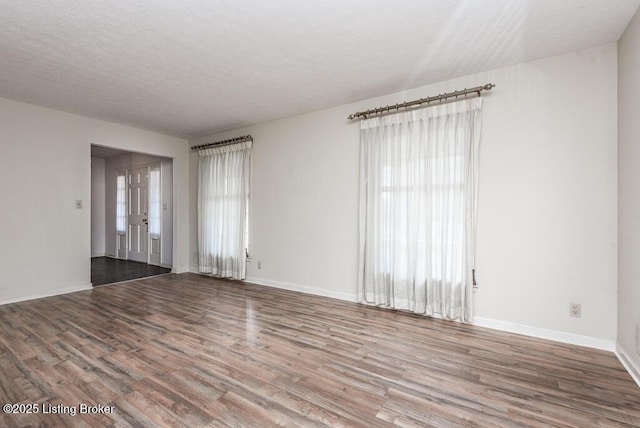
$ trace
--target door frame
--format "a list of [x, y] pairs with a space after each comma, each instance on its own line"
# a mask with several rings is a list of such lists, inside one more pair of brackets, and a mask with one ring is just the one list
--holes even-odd
[[[157, 159], [152, 162], [145, 163], [141, 162], [131, 166], [126, 166], [124, 170], [138, 166], [160, 163], [161, 167], [161, 232], [163, 241], [160, 246], [161, 256], [159, 266], [171, 269], [171, 272], [176, 272], [181, 251], [178, 242], [178, 211], [182, 212], [178, 206], [178, 185], [183, 158], [174, 154], [162, 154], [133, 149], [106, 144], [89, 142], [87, 167], [92, 175], [91, 158], [101, 158], [108, 162], [113, 157], [121, 155], [139, 155], [153, 157]], [[109, 243], [109, 235], [114, 236], [115, 223], [111, 226], [108, 219], [116, 212], [105, 206], [107, 227], [105, 239], [108, 246], [104, 256], [118, 259], [117, 242], [117, 233], [115, 245]], [[91, 229], [94, 219], [93, 207], [89, 204], [85, 204], [90, 207], [88, 227], [88, 233], [91, 237]], [[93, 153], [92, 147], [121, 152], [115, 155], [111, 154]], [[88, 272], [90, 271], [91, 259], [93, 255], [89, 244], [87, 251]], [[105, 179], [110, 180], [114, 169], [105, 169]], [[90, 190], [89, 195], [89, 202], [96, 196]], [[124, 169], [122, 167], [115, 170], [116, 174]], [[161, 258], [167, 256], [171, 257], [165, 261]], [[169, 211], [165, 212], [165, 203]], [[105, 187], [109, 185], [105, 180]], [[168, 219], [169, 223], [164, 224]], [[165, 183], [166, 179], [170, 182]]]

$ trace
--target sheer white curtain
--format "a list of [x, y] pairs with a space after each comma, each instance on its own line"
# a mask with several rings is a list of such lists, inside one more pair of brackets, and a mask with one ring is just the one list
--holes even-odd
[[469, 322], [472, 316], [472, 272], [474, 268], [478, 157], [481, 122], [481, 97], [361, 121], [359, 295], [359, 300], [371, 304]]
[[251, 141], [209, 149], [199, 151], [198, 188], [198, 205], [199, 271], [221, 277], [237, 279], [244, 279], [246, 271], [247, 225], [247, 216], [249, 193]]
[[160, 165], [150, 167], [149, 182], [149, 215], [148, 222], [150, 235], [155, 238], [160, 237], [161, 231], [161, 176]]
[[126, 176], [124, 172], [119, 172], [117, 176], [116, 191], [116, 229], [118, 234], [125, 234], [127, 226], [126, 196], [127, 191], [126, 180]]

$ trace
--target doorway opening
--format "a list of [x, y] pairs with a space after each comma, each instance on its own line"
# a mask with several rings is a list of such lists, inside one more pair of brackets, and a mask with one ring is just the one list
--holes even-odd
[[173, 159], [93, 145], [91, 149], [91, 282], [95, 286], [165, 274], [171, 272], [173, 255]]

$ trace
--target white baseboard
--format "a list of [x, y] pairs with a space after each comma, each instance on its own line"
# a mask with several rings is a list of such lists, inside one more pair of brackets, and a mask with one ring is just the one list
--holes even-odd
[[248, 277], [243, 281], [250, 283], [299, 292], [337, 299], [352, 302], [357, 302], [357, 295], [349, 293], [328, 290], [316, 287], [306, 286], [290, 283], [270, 280], [254, 277]]
[[624, 367], [639, 387], [640, 387], [640, 365], [635, 362], [631, 357], [630, 359], [629, 353], [619, 344], [621, 343], [616, 343], [616, 349], [615, 351], [616, 355]]
[[91, 254], [91, 258], [100, 257], [104, 257], [107, 255], [104, 253], [98, 253], [96, 254]]
[[176, 265], [172, 265], [174, 266], [166, 266], [167, 268], [171, 268], [171, 273], [178, 274], [188, 273], [193, 272], [188, 267]]
[[615, 341], [589, 336], [580, 335], [571, 333], [518, 324], [505, 321], [491, 319], [479, 317], [474, 317], [473, 324], [480, 326], [503, 331], [520, 334], [564, 343], [604, 350], [614, 352], [615, 350]]
[[[356, 294], [332, 291], [316, 287], [307, 286], [291, 283], [271, 280], [249, 276], [242, 281], [246, 283], [260, 285], [293, 291], [320, 296], [327, 297], [350, 302], [358, 302]], [[200, 274], [198, 267], [191, 266], [189, 272], [197, 274]]]
[[48, 290], [36, 293], [23, 296], [4, 299], [0, 299], [0, 305], [2, 305], [36, 299], [71, 293], [79, 291], [85, 291], [90, 290], [93, 288], [91, 283], [87, 284], [73, 287], [68, 287], [57, 289]]

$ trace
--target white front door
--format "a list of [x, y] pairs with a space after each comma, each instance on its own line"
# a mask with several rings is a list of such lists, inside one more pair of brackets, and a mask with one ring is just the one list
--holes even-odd
[[148, 172], [148, 167], [131, 169], [128, 173], [128, 259], [141, 262], [148, 263], [148, 194], [147, 190]]

